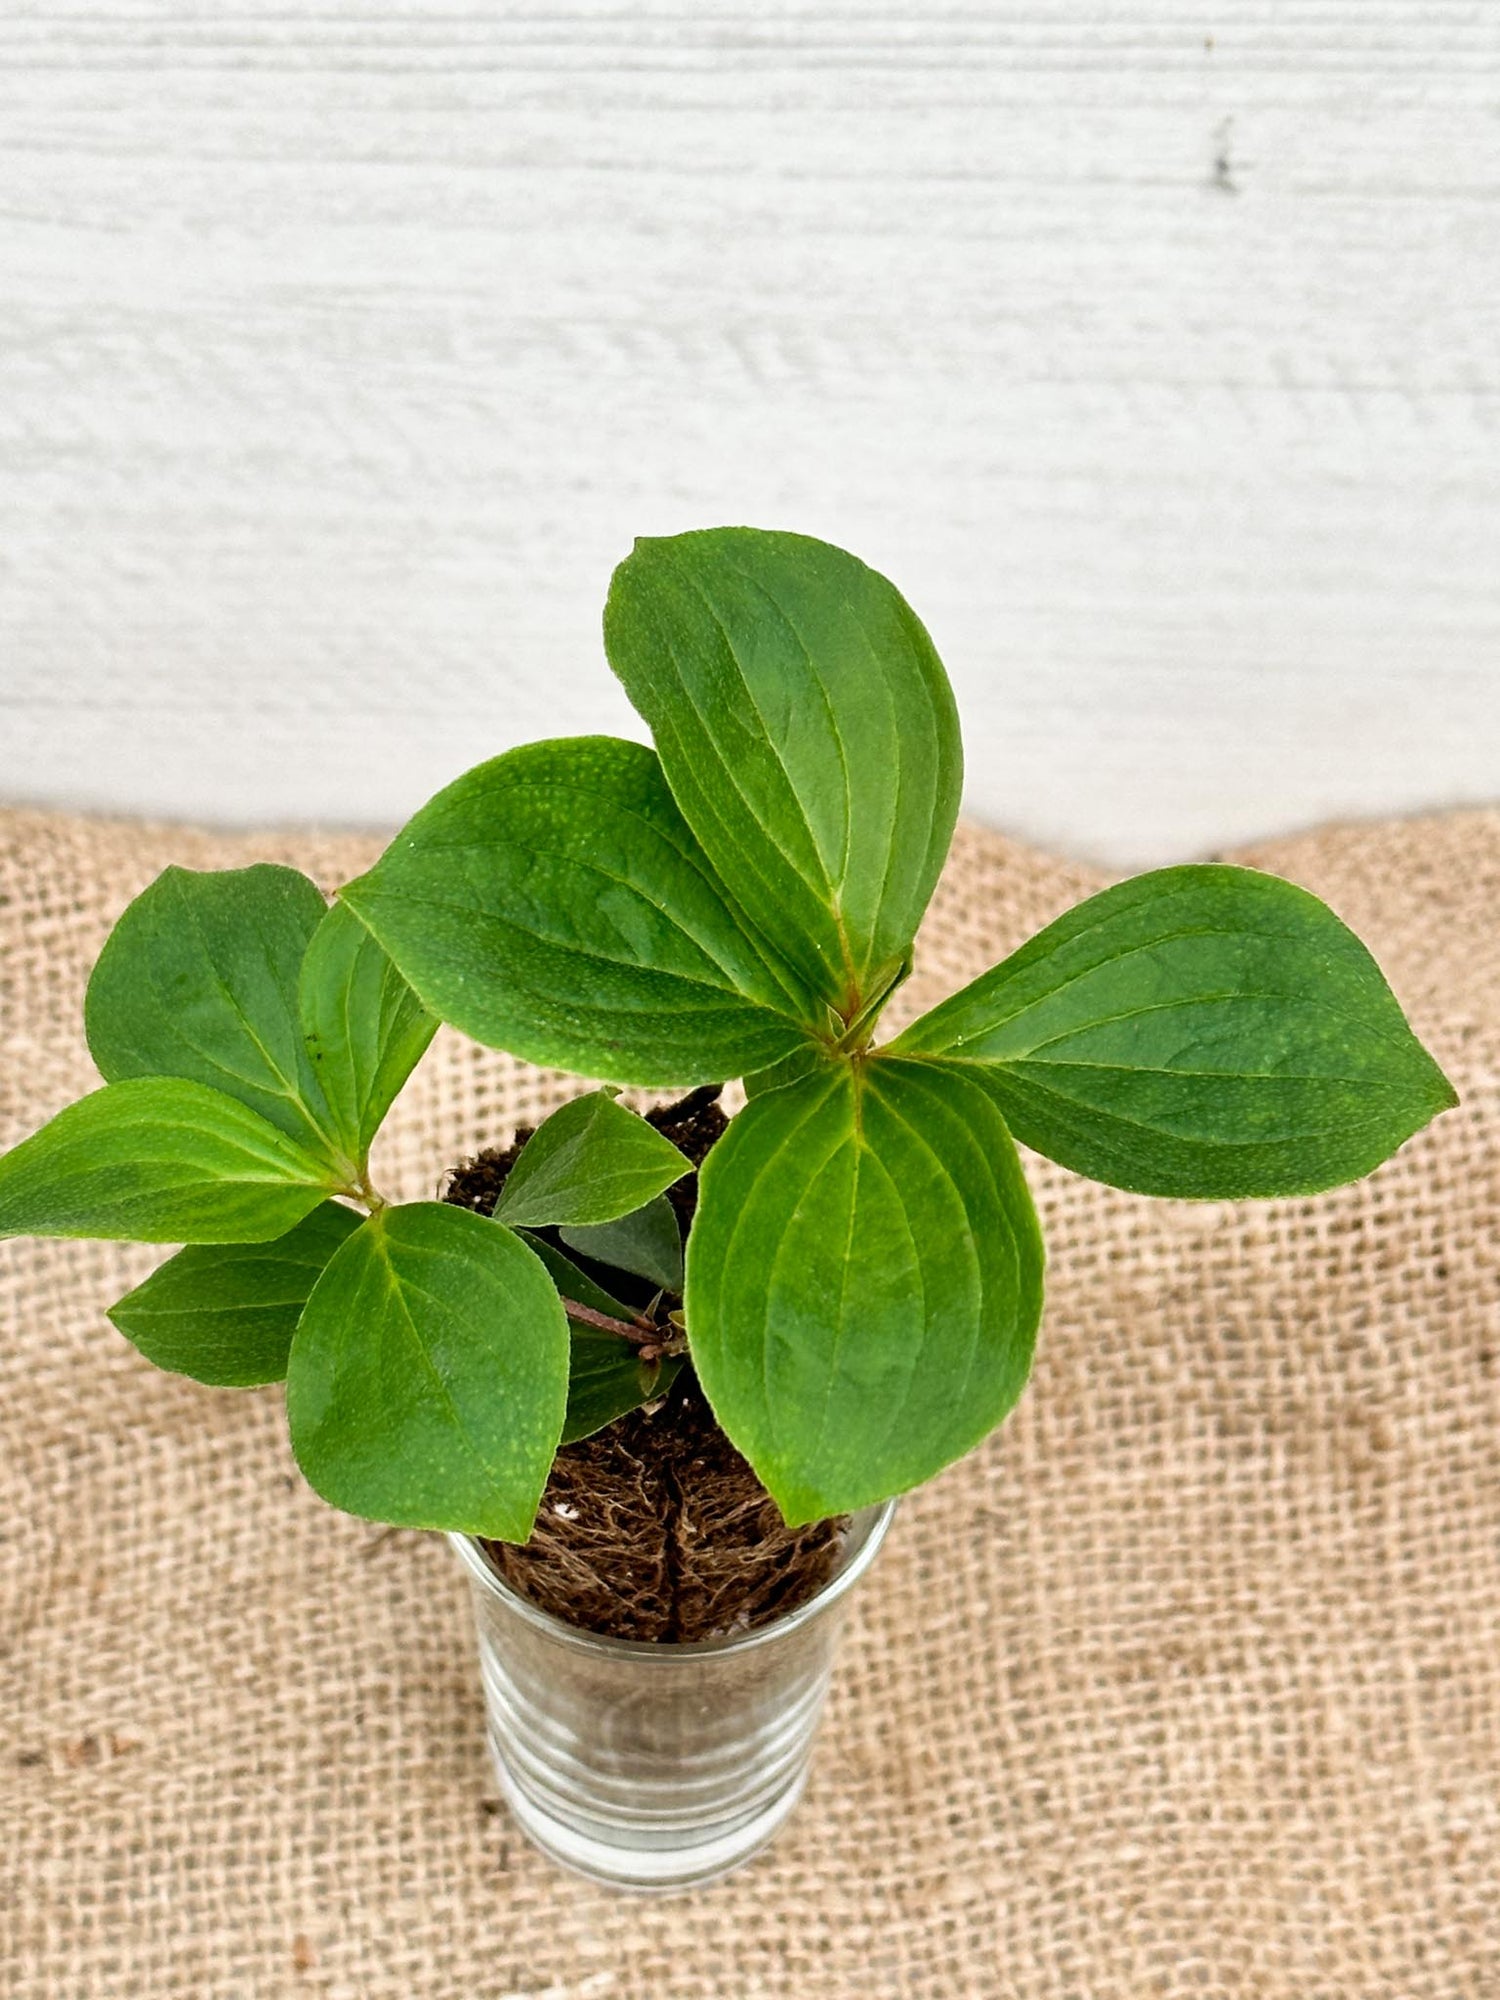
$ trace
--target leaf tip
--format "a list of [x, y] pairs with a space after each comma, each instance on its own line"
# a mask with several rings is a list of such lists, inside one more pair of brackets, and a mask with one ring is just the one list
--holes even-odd
[[1422, 1114], [1420, 1122], [1413, 1130], [1420, 1130], [1437, 1117], [1458, 1106], [1462, 1101], [1456, 1086], [1423, 1043], [1413, 1037], [1416, 1052], [1420, 1055], [1420, 1085], [1418, 1098]]
[[814, 1524], [846, 1510], [839, 1504], [829, 1504], [826, 1496], [814, 1490], [798, 1474], [795, 1466], [769, 1464], [762, 1456], [754, 1468], [789, 1529], [796, 1529]]
[[500, 1542], [523, 1548], [530, 1540], [540, 1508], [542, 1495], [538, 1493], [536, 1500], [524, 1516], [508, 1511], [503, 1520], [498, 1515], [487, 1518], [485, 1523], [459, 1530], [480, 1539]]

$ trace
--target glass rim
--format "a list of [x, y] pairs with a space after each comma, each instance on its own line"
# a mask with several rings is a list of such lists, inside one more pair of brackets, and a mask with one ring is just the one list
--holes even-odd
[[507, 1583], [486, 1556], [477, 1537], [460, 1532], [448, 1532], [446, 1538], [473, 1580], [504, 1603], [514, 1614], [553, 1640], [587, 1652], [616, 1654], [635, 1660], [653, 1660], [664, 1665], [690, 1658], [745, 1652], [769, 1643], [811, 1621], [839, 1599], [865, 1574], [882, 1544], [896, 1510], [896, 1497], [852, 1512], [851, 1524], [869, 1521], [863, 1538], [849, 1558], [812, 1597], [789, 1613], [748, 1630], [695, 1641], [658, 1641], [617, 1638], [573, 1625], [538, 1606]]

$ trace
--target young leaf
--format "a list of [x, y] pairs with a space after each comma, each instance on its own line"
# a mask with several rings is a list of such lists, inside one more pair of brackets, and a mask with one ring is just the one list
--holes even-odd
[[566, 1245], [595, 1261], [632, 1273], [665, 1290], [680, 1293], [683, 1280], [683, 1259], [681, 1233], [675, 1212], [663, 1195], [630, 1214], [598, 1226], [568, 1226], [559, 1231]]
[[685, 1156], [643, 1119], [600, 1090], [570, 1100], [543, 1122], [516, 1157], [492, 1213], [510, 1227], [603, 1223], [636, 1210], [692, 1170]]
[[546, 1268], [562, 1298], [630, 1323], [634, 1316], [634, 1309], [608, 1293], [544, 1237], [523, 1229], [517, 1232]]
[[626, 1342], [605, 1334], [591, 1334], [585, 1329], [573, 1327], [567, 1413], [561, 1440], [564, 1445], [590, 1435], [669, 1389], [682, 1364], [681, 1357], [668, 1357], [656, 1362], [643, 1362]]
[[672, 1086], [714, 1080], [773, 1063], [798, 1045], [820, 1008], [734, 906], [673, 801], [654, 752], [607, 736], [533, 743], [482, 765], [443, 791], [412, 820], [373, 869], [340, 892], [433, 1012], [473, 1038], [537, 1062], [623, 1082]]
[[826, 1050], [813, 1043], [808, 1043], [780, 1062], [764, 1070], [745, 1076], [743, 1081], [747, 1099], [798, 1080], [822, 1067], [829, 1058]]
[[111, 1082], [150, 1076], [184, 1078], [226, 1092], [314, 1151], [326, 1150], [324, 1104], [303, 1041], [297, 996], [302, 956], [326, 913], [323, 897], [312, 882], [292, 868], [259, 864], [238, 870], [196, 872], [170, 866], [124, 911], [107, 941], [88, 984], [85, 1014], [88, 1043], [100, 1073]]
[[432, 1201], [378, 1211], [340, 1247], [313, 1289], [294, 1337], [287, 1374], [287, 1411], [294, 1453], [310, 1483], [325, 1499], [351, 1513], [403, 1526], [448, 1529], [515, 1541], [527, 1540], [562, 1428], [568, 1396], [569, 1337], [561, 1303], [543, 1266], [514, 1233], [468, 1210]]
[[436, 1032], [437, 1020], [422, 1005], [373, 936], [348, 908], [337, 904], [325, 913], [307, 948], [299, 974], [298, 1001], [306, 1048], [328, 1109], [331, 1131], [350, 1162], [363, 1169], [375, 1131]]
[[155, 1365], [216, 1386], [250, 1386], [282, 1380], [299, 1315], [316, 1280], [340, 1244], [359, 1226], [360, 1216], [338, 1203], [324, 1202], [284, 1236], [263, 1244], [194, 1246], [181, 1250], [108, 1311], [113, 1324]]
[[688, 1241], [685, 1311], [695, 1367], [719, 1421], [795, 1525], [870, 1503], [918, 1484], [976, 1444], [1011, 1408], [1026, 1381], [1041, 1304], [1043, 1255], [1038, 1225], [1010, 1135], [991, 1099], [961, 1068], [882, 1058], [840, 1063], [753, 1099], [703, 1163], [697, 1219]]
[[929, 899], [951, 841], [963, 776], [957, 712], [944, 670], [921, 623], [888, 581], [839, 548], [799, 535], [725, 527], [638, 543], [615, 573], [605, 614], [605, 642], [611, 665], [650, 728], [681, 811], [735, 898], [767, 937], [777, 940], [811, 986], [847, 1019], [901, 963]]
[[64, 1109], [0, 1160], [0, 1234], [128, 1239], [146, 1242], [226, 1243], [260, 1241], [282, 1235], [319, 1204], [331, 1189], [330, 1168], [238, 1100], [193, 1081], [154, 1077], [109, 1084]]
[[[561, 1441], [568, 1444], [597, 1431], [620, 1416], [669, 1390], [682, 1364], [682, 1356], [665, 1357], [656, 1363], [642, 1362], [633, 1345], [605, 1331], [570, 1322], [571, 1345], [568, 1406]], [[630, 1323], [634, 1310], [604, 1290], [543, 1237], [518, 1232], [545, 1265], [562, 1297]]]
[[1413, 1034], [1371, 955], [1317, 898], [1277, 877], [1231, 866], [1203, 865], [1147, 873], [1086, 900], [905, 1032], [893, 1046], [899, 1051], [940, 1053], [974, 1068], [1020, 1140], [1081, 1174], [1144, 1194], [1223, 1198], [1313, 1193], [1363, 1176], [1456, 1098], [1446, 1079]]

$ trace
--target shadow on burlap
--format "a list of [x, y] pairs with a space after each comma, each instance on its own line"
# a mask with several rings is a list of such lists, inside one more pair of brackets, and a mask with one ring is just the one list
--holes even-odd
[[[1366, 937], [1465, 1101], [1365, 1185], [1314, 1200], [1241, 1207], [1143, 1202], [1030, 1161], [1051, 1249], [1051, 1297], [1032, 1387], [1012, 1421], [974, 1456], [907, 1502], [852, 1621], [808, 1798], [771, 1853], [727, 1884], [677, 1900], [627, 1900], [555, 1872], [510, 1827], [485, 1764], [464, 1584], [443, 1543], [333, 1514], [293, 1474], [277, 1391], [215, 1392], [150, 1370], [102, 1317], [161, 1253], [67, 1242], [0, 1244], [0, 1984], [14, 2000], [336, 2000], [886, 2000], [1254, 1995], [1314, 2000], [1449, 2000], [1500, 1992], [1500, 813], [1315, 834], [1241, 856], [1313, 887]], [[0, 1145], [91, 1085], [79, 1010], [86, 971], [119, 907], [162, 866], [289, 859], [331, 884], [364, 864], [372, 842], [288, 835], [242, 838], [15, 813], [0, 816]], [[1012, 946], [1100, 879], [965, 830], [928, 926], [908, 1013]], [[402, 1194], [430, 1193], [443, 1164], [577, 1087], [442, 1035], [404, 1100], [381, 1169]]]

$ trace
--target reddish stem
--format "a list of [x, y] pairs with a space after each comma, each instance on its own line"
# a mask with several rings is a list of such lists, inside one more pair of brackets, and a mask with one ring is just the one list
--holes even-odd
[[566, 1315], [577, 1322], [616, 1335], [636, 1344], [652, 1343], [661, 1340], [661, 1330], [648, 1322], [629, 1323], [568, 1299], [562, 1299]]

